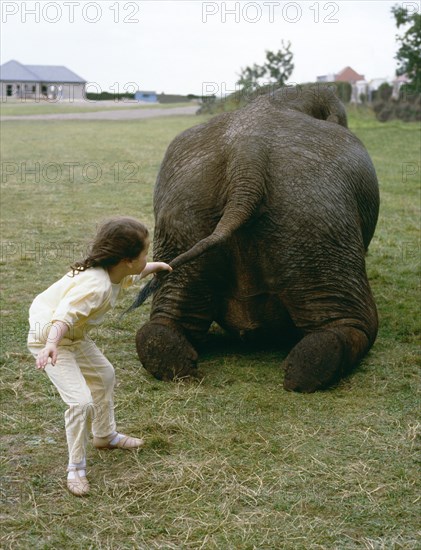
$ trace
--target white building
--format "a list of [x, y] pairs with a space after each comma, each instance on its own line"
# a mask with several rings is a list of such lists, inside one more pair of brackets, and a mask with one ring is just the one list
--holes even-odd
[[7, 97], [16, 98], [24, 100], [29, 99], [38, 101], [44, 99], [55, 101], [63, 100], [67, 101], [80, 100], [84, 99], [86, 81], [75, 73], [63, 66], [24, 65], [14, 60], [12, 60], [0, 66], [0, 96], [3, 101], [7, 101]]

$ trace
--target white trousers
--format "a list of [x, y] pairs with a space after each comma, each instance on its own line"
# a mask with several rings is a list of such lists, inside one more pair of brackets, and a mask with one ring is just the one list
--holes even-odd
[[[113, 393], [115, 382], [114, 368], [91, 339], [86, 339], [75, 341], [67, 345], [59, 345], [57, 359], [54, 367], [49, 363], [45, 369], [48, 376], [57, 389], [61, 397], [68, 407], [65, 413], [65, 425], [69, 456], [69, 463], [78, 463], [85, 457], [89, 433], [91, 429], [94, 436], [99, 437], [106, 437], [116, 432], [116, 425], [114, 415]], [[43, 348], [42, 344], [34, 345], [29, 342], [28, 347], [31, 353], [36, 357], [39, 351]]]

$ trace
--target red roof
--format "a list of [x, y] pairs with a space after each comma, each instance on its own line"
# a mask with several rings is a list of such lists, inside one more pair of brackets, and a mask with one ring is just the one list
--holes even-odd
[[343, 81], [347, 82], [354, 83], [359, 80], [364, 80], [364, 75], [359, 74], [350, 67], [348, 66], [341, 71], [337, 74], [335, 76], [335, 81]]

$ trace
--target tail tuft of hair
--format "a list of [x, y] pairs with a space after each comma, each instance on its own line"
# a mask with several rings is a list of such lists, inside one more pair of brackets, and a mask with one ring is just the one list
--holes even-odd
[[133, 310], [141, 306], [161, 285], [163, 281], [163, 278], [159, 278], [155, 276], [140, 290], [136, 298], [129, 308], [121, 314], [120, 319]]

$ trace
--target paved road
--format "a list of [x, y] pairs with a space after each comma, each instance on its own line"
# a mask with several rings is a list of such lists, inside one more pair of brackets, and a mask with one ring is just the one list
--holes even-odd
[[1, 117], [1, 121], [14, 120], [128, 120], [143, 119], [155, 117], [179, 115], [194, 115], [198, 109], [198, 105], [190, 105], [185, 107], [163, 108], [164, 109], [157, 108], [121, 109], [91, 112], [46, 114], [15, 116], [7, 116]]

